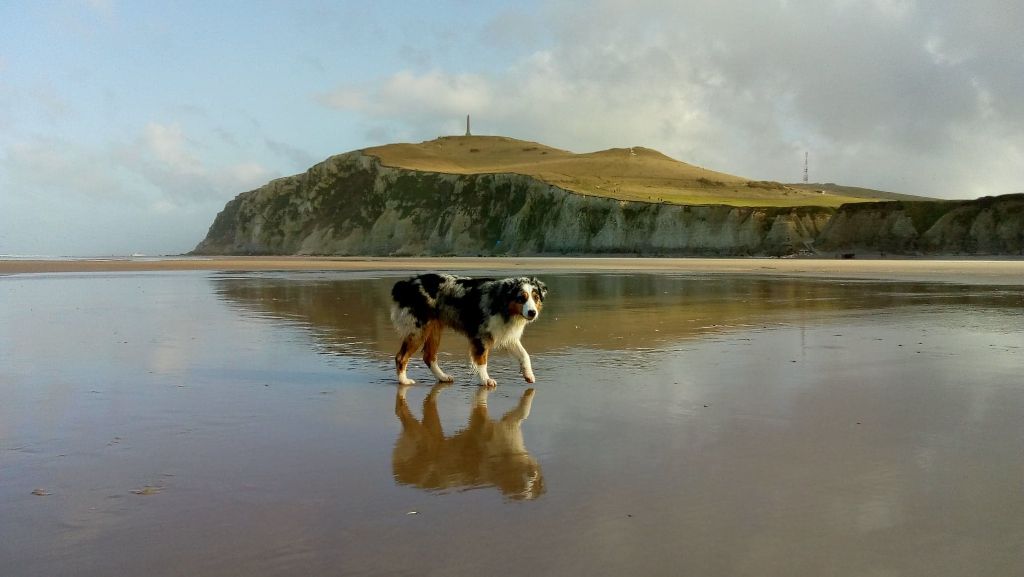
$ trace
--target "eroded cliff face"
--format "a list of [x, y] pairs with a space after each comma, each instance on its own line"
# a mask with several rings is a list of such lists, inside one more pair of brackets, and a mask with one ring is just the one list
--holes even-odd
[[410, 255], [499, 255], [623, 253], [653, 255], [782, 255], [808, 248], [832, 217], [834, 210], [820, 207], [782, 208], [747, 208], [723, 206], [684, 206], [620, 201], [572, 193], [530, 177], [512, 174], [458, 175], [410, 171], [382, 166], [377, 159], [357, 151], [328, 159], [300, 175], [280, 179], [234, 198], [216, 218], [206, 238], [196, 248], [194, 254]]
[[820, 251], [854, 252], [859, 251], [904, 254], [973, 255], [1024, 255], [1024, 194], [1014, 194], [966, 201], [880, 202], [842, 205], [815, 242], [815, 248]]
[[513, 174], [458, 175], [413, 171], [382, 166], [377, 159], [357, 151], [330, 158], [300, 175], [279, 179], [233, 199], [216, 218], [206, 238], [192, 251], [196, 254], [397, 255], [486, 255], [587, 254], [696, 255], [783, 255], [809, 250], [825, 255], [845, 252], [906, 254], [979, 255], [1018, 255], [1024, 253], [1024, 194], [965, 201], [886, 202], [847, 204], [836, 210], [821, 207], [761, 208], [723, 206], [687, 206], [620, 201], [569, 192], [531, 177]]

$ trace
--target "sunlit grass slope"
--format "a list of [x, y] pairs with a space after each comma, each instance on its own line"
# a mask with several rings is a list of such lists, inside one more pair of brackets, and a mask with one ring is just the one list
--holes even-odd
[[365, 153], [379, 158], [384, 165], [421, 171], [461, 174], [514, 173], [532, 176], [565, 189], [584, 194], [625, 200], [693, 205], [720, 204], [739, 206], [838, 206], [844, 203], [878, 200], [799, 189], [773, 182], [756, 181], [687, 164], [648, 148], [616, 148], [597, 152], [578, 154], [532, 142], [497, 136], [452, 136], [415, 144], [401, 143], [365, 149]]

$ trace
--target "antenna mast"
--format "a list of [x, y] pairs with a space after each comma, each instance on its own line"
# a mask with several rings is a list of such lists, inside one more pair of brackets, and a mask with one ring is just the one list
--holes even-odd
[[808, 183], [808, 154], [805, 150], [805, 163], [803, 175], [803, 183]]

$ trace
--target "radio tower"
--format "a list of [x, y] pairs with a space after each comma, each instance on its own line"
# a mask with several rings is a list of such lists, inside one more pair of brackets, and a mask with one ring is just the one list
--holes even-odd
[[803, 174], [803, 183], [806, 184], [808, 183], [808, 154], [805, 150], [805, 164]]

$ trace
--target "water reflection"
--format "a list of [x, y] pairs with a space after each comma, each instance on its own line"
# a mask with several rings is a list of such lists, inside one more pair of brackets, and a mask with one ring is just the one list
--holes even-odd
[[437, 397], [449, 384], [439, 383], [430, 390], [423, 403], [422, 419], [417, 420], [409, 408], [406, 398], [407, 386], [399, 386], [396, 398], [395, 412], [403, 428], [393, 450], [392, 461], [394, 478], [399, 483], [433, 491], [495, 487], [507, 497], [516, 500], [536, 499], [545, 492], [543, 477], [538, 463], [525, 448], [521, 427], [524, 420], [529, 416], [534, 396], [534, 389], [526, 390], [515, 407], [496, 420], [489, 416], [487, 401], [490, 389], [478, 387], [466, 426], [449, 437], [444, 433], [437, 405]]
[[[761, 277], [575, 274], [544, 276], [551, 293], [546, 302], [544, 318], [526, 331], [523, 342], [531, 354], [582, 348], [609, 350], [656, 348], [678, 340], [781, 323], [805, 324], [852, 312], [920, 306], [980, 306], [1021, 310], [1021, 290], [921, 283], [845, 281]], [[214, 281], [217, 294], [242, 312], [306, 325], [317, 335], [319, 344], [328, 352], [390, 358], [399, 345], [388, 316], [391, 286], [398, 277], [375, 278], [325, 277], [308, 278], [301, 275], [215, 277]], [[462, 359], [466, 353], [465, 340], [450, 333], [442, 343], [442, 350], [456, 352]]]

